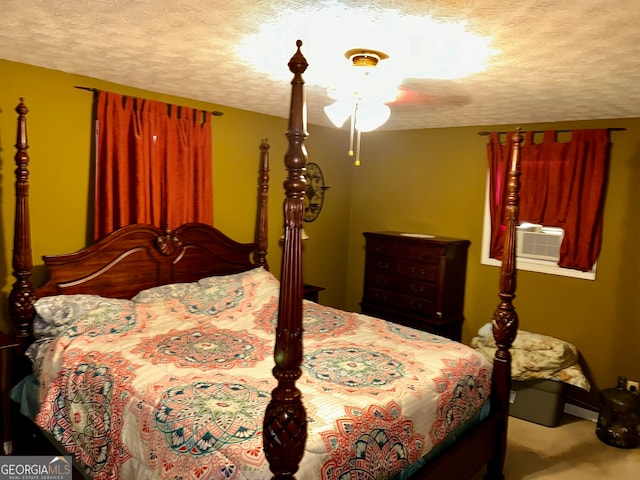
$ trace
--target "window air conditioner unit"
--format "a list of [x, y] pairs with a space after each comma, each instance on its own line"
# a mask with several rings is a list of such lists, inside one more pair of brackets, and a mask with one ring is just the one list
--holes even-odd
[[563, 237], [563, 229], [557, 228], [542, 227], [533, 230], [527, 229], [517, 229], [517, 256], [522, 257], [555, 262], [557, 263], [559, 259], [559, 252]]

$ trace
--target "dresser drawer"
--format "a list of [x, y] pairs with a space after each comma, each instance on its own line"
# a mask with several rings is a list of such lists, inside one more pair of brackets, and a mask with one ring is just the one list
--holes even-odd
[[366, 283], [369, 288], [412, 296], [427, 299], [434, 301], [437, 295], [438, 287], [437, 283], [405, 277], [375, 271], [369, 273]]
[[380, 290], [371, 288], [365, 291], [363, 297], [363, 304], [377, 305], [400, 312], [403, 312], [407, 314], [420, 316], [428, 318], [440, 318], [441, 314], [436, 312], [436, 304], [433, 300], [406, 295], [384, 290]]
[[426, 281], [437, 282], [439, 278], [440, 263], [424, 263], [411, 261], [401, 258], [396, 258], [373, 255], [368, 255], [365, 266], [367, 274], [374, 273], [380, 273], [395, 274], [403, 276], [408, 276], [417, 279]]
[[401, 275], [410, 277], [421, 280], [435, 282], [439, 281], [440, 263], [426, 263], [410, 262], [406, 260], [398, 260], [398, 273]]
[[367, 241], [367, 251], [373, 255], [387, 257], [407, 259], [414, 261], [430, 263], [440, 263], [440, 257], [445, 253], [445, 250], [437, 247], [429, 249], [425, 249], [422, 245], [413, 245], [407, 242], [400, 240], [391, 239], [369, 238]]

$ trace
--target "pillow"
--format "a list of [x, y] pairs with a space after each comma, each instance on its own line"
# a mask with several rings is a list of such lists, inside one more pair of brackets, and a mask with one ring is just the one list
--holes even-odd
[[60, 335], [73, 336], [84, 334], [95, 336], [107, 333], [119, 333], [131, 329], [136, 323], [134, 308], [135, 304], [129, 300], [107, 298], [95, 295], [76, 294], [74, 295], [61, 295], [45, 297], [38, 299], [35, 304], [36, 316], [34, 320], [34, 335], [36, 339], [55, 337]]
[[248, 271], [222, 276], [213, 276], [202, 279], [197, 282], [200, 287], [200, 297], [189, 306], [192, 313], [201, 313], [211, 315], [215, 315], [219, 313], [236, 307], [242, 302], [255, 306], [264, 301], [269, 301], [273, 295], [278, 296], [279, 283], [273, 275], [262, 267], [259, 267]]
[[200, 289], [196, 283], [175, 283], [149, 288], [141, 291], [131, 299], [136, 303], [151, 303], [168, 299], [183, 299], [189, 295], [193, 295], [193, 291]]
[[253, 299], [257, 296], [264, 297], [267, 301], [278, 295], [279, 281], [261, 266], [251, 270], [235, 274], [209, 277], [193, 283], [178, 283], [154, 287], [142, 291], [130, 300], [109, 298], [86, 294], [61, 295], [39, 298], [35, 304], [34, 335], [36, 339], [49, 338], [61, 335], [74, 336], [81, 334], [88, 334], [92, 336], [128, 331], [136, 325], [135, 307], [139, 304], [145, 304], [168, 300], [179, 300], [190, 313], [213, 315], [237, 306], [243, 298]]
[[251, 270], [234, 274], [210, 276], [193, 283], [178, 283], [149, 288], [140, 292], [131, 299], [136, 303], [149, 303], [172, 299], [180, 301], [186, 308], [189, 313], [196, 314], [215, 315], [238, 306], [243, 299], [254, 298], [256, 289], [276, 283], [276, 296], [278, 283], [274, 276], [261, 266]]
[[226, 289], [231, 285], [236, 285], [248, 282], [258, 285], [268, 281], [272, 278], [276, 278], [272, 274], [262, 267], [258, 267], [253, 269], [233, 274], [218, 276], [212, 276], [201, 279], [197, 282], [202, 288], [207, 289], [211, 294], [215, 290], [222, 291]]
[[36, 340], [28, 346], [25, 352], [25, 356], [31, 361], [33, 373], [38, 379], [42, 371], [42, 366], [46, 355], [52, 343], [56, 339], [53, 337], [47, 337]]

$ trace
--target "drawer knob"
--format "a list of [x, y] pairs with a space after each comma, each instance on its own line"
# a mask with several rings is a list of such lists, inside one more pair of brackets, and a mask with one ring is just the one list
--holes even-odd
[[389, 267], [389, 262], [387, 261], [378, 260], [376, 264], [377, 264], [378, 268], [384, 269], [388, 269]]
[[425, 275], [425, 270], [422, 268], [417, 268], [414, 266], [412, 266], [410, 270], [412, 272], [410, 273], [416, 274]]
[[388, 281], [386, 278], [382, 278], [378, 277], [377, 279], [376, 277], [376, 283], [379, 285], [385, 286], [388, 285]]
[[413, 292], [418, 293], [422, 293], [424, 290], [423, 286], [418, 284], [411, 284], [410, 288]]

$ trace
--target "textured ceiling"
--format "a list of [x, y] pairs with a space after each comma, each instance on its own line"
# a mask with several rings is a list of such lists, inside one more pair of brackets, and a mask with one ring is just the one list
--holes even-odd
[[[392, 115], [384, 129], [404, 129], [635, 117], [640, 117], [640, 1], [616, 2], [609, 0], [522, 0], [518, 2], [502, 0], [475, 0], [317, 1], [308, 2], [277, 0], [3, 0], [0, 15], [0, 58], [64, 71], [149, 90], [282, 117], [288, 117], [289, 83], [257, 71], [252, 63], [240, 57], [236, 48], [249, 36], [272, 25], [283, 11], [292, 20], [279, 43], [286, 43], [282, 59], [283, 78], [290, 78], [286, 63], [295, 50], [295, 38], [303, 39], [311, 79], [315, 61], [312, 52], [322, 47], [323, 38], [308, 38], [305, 24], [297, 25], [293, 13], [300, 8], [322, 9], [327, 3], [341, 3], [352, 9], [355, 32], [359, 19], [392, 11], [415, 15], [429, 15], [438, 21], [464, 21], [468, 31], [491, 39], [490, 47], [496, 51], [484, 71], [462, 80], [408, 79], [403, 83], [404, 97], [391, 105]], [[327, 126], [322, 107], [330, 103], [324, 88], [307, 81], [308, 122]], [[335, 25], [324, 25], [324, 40], [336, 33]], [[389, 28], [378, 37], [399, 35]], [[274, 44], [263, 47], [269, 51], [282, 47]]]

